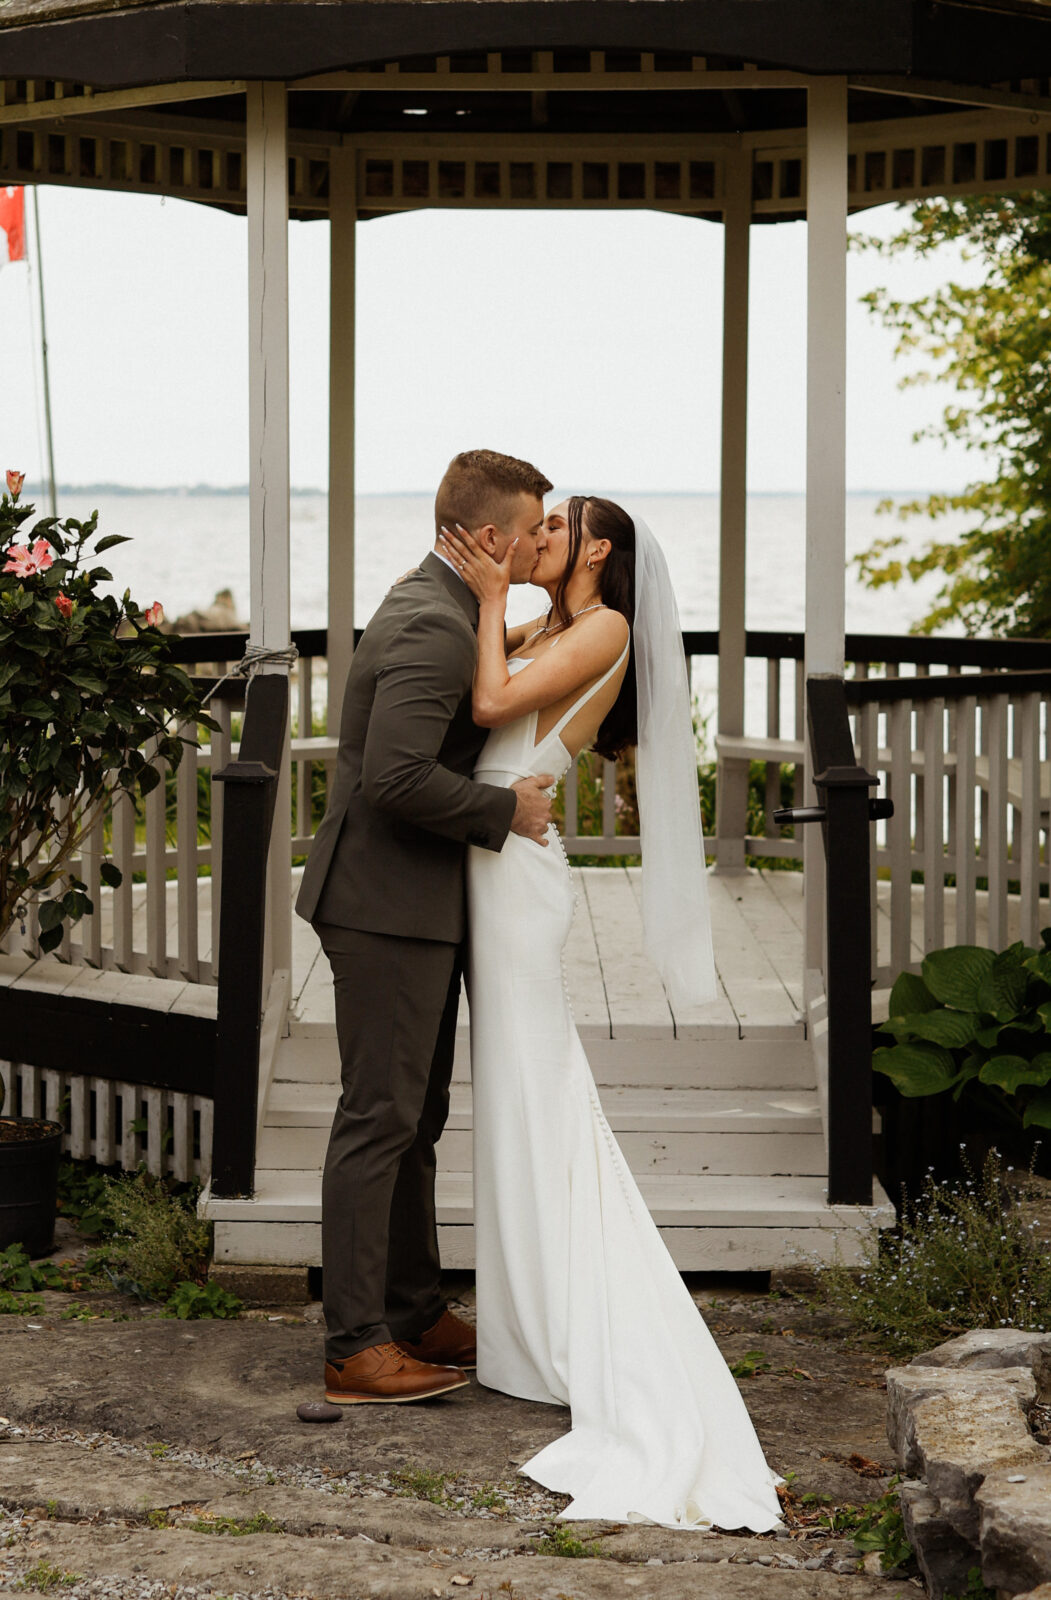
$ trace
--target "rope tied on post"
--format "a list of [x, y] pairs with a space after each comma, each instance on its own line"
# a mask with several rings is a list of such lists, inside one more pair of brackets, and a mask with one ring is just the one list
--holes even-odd
[[252, 678], [263, 665], [274, 665], [292, 668], [299, 657], [298, 647], [292, 642], [280, 649], [272, 649], [247, 643], [243, 657], [212, 686], [201, 702], [203, 708], [224, 683], [238, 676]]

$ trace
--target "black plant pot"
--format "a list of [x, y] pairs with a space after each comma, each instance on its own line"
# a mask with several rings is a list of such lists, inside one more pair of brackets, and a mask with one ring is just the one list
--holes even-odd
[[31, 1258], [45, 1255], [53, 1249], [57, 1199], [58, 1172], [63, 1134], [61, 1124], [41, 1119], [0, 1116], [0, 1250], [14, 1243], [21, 1244]]

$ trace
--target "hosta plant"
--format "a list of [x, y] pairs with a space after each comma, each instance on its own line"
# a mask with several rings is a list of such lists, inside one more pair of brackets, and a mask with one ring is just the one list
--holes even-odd
[[[34, 506], [19, 504], [23, 475], [7, 472], [7, 492], [0, 497], [0, 937], [36, 903], [42, 952], [54, 949], [61, 941], [64, 923], [93, 910], [85, 884], [71, 872], [87, 833], [120, 790], [143, 797], [162, 779], [154, 757], [174, 768], [182, 757], [185, 741], [177, 731], [179, 722], [198, 718], [198, 697], [188, 677], [171, 661], [168, 638], [160, 632], [161, 606], [139, 607], [126, 590], [120, 600], [101, 591], [112, 575], [93, 559], [125, 539], [117, 535], [97, 538], [97, 514], [84, 521], [47, 517], [30, 527]], [[121, 877], [113, 863], [102, 863], [102, 881], [115, 886]]]
[[1043, 949], [1037, 950], [1019, 941], [1000, 953], [974, 946], [956, 946], [928, 953], [922, 964], [922, 974], [902, 973], [892, 988], [888, 1020], [879, 1031], [893, 1037], [895, 1044], [874, 1051], [873, 1067], [889, 1077], [903, 1096], [918, 1097], [950, 1091], [957, 1100], [964, 1092], [985, 1097], [990, 1111], [1026, 1127], [1051, 1127], [1051, 927], [1041, 933]]

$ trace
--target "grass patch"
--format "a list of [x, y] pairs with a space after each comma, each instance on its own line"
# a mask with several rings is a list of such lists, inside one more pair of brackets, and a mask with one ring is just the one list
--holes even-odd
[[497, 1512], [506, 1512], [507, 1508], [506, 1502], [495, 1487], [490, 1484], [485, 1484], [480, 1489], [473, 1492], [470, 1501], [472, 1508], [476, 1510], [491, 1510]]
[[237, 1319], [243, 1308], [241, 1300], [215, 1282], [210, 1280], [203, 1285], [187, 1281], [179, 1283], [166, 1302], [166, 1310], [168, 1314], [183, 1320], [220, 1319]]
[[283, 1533], [283, 1528], [265, 1512], [261, 1511], [249, 1518], [239, 1519], [228, 1516], [204, 1517], [196, 1519], [185, 1525], [192, 1531], [209, 1534], [239, 1537], [263, 1533]]
[[414, 1466], [408, 1466], [391, 1472], [390, 1477], [399, 1497], [409, 1497], [424, 1500], [437, 1505], [450, 1505], [456, 1502], [447, 1492], [445, 1488], [450, 1479], [448, 1474]]
[[997, 1152], [992, 1151], [978, 1176], [972, 1172], [961, 1182], [928, 1180], [916, 1204], [904, 1203], [897, 1229], [868, 1246], [860, 1267], [849, 1268], [841, 1262], [814, 1265], [817, 1293], [810, 1306], [831, 1308], [897, 1356], [908, 1357], [976, 1327], [1013, 1327], [1034, 1332], [1051, 1329], [1051, 1253], [1011, 1202]]
[[38, 1298], [28, 1295], [17, 1294], [9, 1290], [0, 1288], [0, 1315], [40, 1315], [43, 1310], [43, 1302]]
[[599, 1545], [588, 1545], [573, 1536], [567, 1527], [557, 1526], [549, 1533], [536, 1546], [538, 1554], [573, 1559], [590, 1557], [599, 1558], [604, 1557], [604, 1552]]
[[759, 1374], [770, 1370], [770, 1363], [765, 1352], [758, 1350], [752, 1350], [746, 1352], [739, 1360], [731, 1364], [729, 1370], [735, 1379], [751, 1378]]
[[63, 1570], [41, 1559], [26, 1571], [20, 1581], [14, 1587], [20, 1590], [36, 1590], [45, 1594], [62, 1587], [71, 1587], [82, 1580], [82, 1575]]

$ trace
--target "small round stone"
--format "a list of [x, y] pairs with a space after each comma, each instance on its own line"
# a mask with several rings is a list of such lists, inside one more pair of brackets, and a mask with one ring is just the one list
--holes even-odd
[[306, 1423], [334, 1423], [342, 1420], [343, 1412], [341, 1407], [324, 1401], [306, 1401], [299, 1404], [297, 1408], [297, 1418]]

